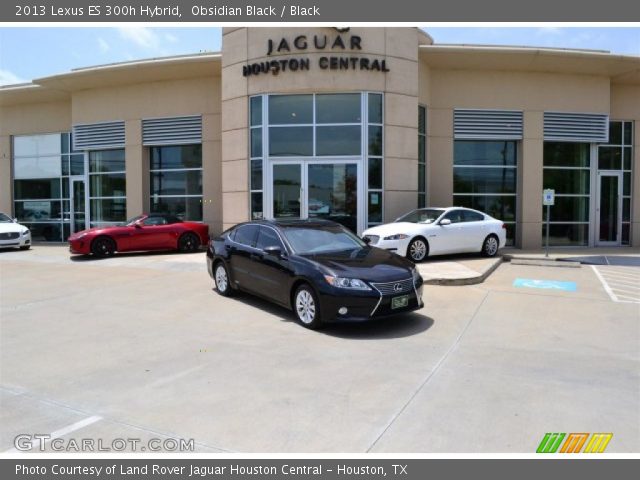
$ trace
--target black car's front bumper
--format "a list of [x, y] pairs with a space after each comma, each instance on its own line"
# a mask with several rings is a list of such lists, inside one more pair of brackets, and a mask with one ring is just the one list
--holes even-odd
[[[422, 299], [423, 288], [421, 282], [410, 290], [399, 294], [383, 294], [376, 290], [357, 292], [344, 289], [333, 288], [329, 291], [319, 293], [320, 306], [323, 320], [327, 322], [343, 321], [348, 322], [355, 322], [390, 316], [417, 310], [424, 306]], [[407, 305], [399, 308], [392, 308], [393, 298], [407, 296]], [[346, 313], [340, 313], [341, 308], [346, 308]]]

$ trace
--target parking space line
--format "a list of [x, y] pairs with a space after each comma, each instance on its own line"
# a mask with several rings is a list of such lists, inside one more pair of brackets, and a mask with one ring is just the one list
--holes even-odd
[[[40, 438], [36, 438], [31, 441], [29, 451], [40, 450], [46, 442], [63, 436], [97, 422], [103, 419], [99, 416], [91, 416], [60, 429], [53, 432], [43, 442]], [[4, 453], [17, 453], [21, 451], [15, 448], [11, 448]]]
[[591, 265], [592, 269], [612, 301], [619, 303], [640, 303], [640, 269], [630, 270], [635, 268], [627, 266], [625, 270], [621, 270], [626, 267], [602, 266], [599, 268], [595, 265]]

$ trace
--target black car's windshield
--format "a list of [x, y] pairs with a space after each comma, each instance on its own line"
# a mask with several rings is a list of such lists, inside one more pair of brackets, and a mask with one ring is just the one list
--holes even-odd
[[4, 222], [2, 223], [8, 222], [8, 223], [12, 222], [12, 219], [8, 216], [6, 214], [0, 213], [0, 222]]
[[296, 254], [310, 254], [358, 249], [362, 248], [367, 245], [353, 234], [347, 230], [341, 227], [308, 228], [302, 227], [286, 227], [282, 231]]
[[146, 216], [142, 215], [138, 215], [138, 216], [132, 218], [126, 221], [125, 224], [127, 226], [132, 226], [138, 221], [144, 218]]
[[397, 219], [396, 222], [424, 223], [431, 223], [435, 221], [445, 210], [439, 209], [418, 209], [412, 211], [405, 215]]

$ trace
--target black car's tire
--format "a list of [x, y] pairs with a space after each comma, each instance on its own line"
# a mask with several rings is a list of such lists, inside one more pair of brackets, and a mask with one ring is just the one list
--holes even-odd
[[224, 263], [220, 261], [213, 265], [213, 274], [216, 290], [219, 294], [223, 296], [228, 297], [233, 295], [233, 291], [229, 277], [228, 272]]
[[426, 259], [429, 254], [429, 244], [424, 238], [420, 237], [415, 237], [408, 245], [406, 254], [407, 258], [414, 262], [420, 262]]
[[303, 326], [310, 329], [319, 329], [323, 324], [321, 316], [320, 305], [317, 296], [312, 288], [308, 284], [304, 283], [297, 288], [293, 298], [293, 308], [297, 321]]
[[31, 247], [31, 245], [27, 245], [19, 247], [20, 250], [29, 250]]
[[178, 250], [183, 253], [194, 252], [198, 250], [200, 246], [200, 241], [197, 235], [192, 232], [186, 232], [179, 238], [178, 243]]
[[110, 238], [105, 236], [101, 236], [94, 239], [91, 245], [91, 252], [97, 257], [104, 257], [111, 256], [115, 253], [116, 245], [114, 241]]
[[487, 236], [483, 243], [481, 252], [483, 256], [488, 257], [495, 257], [499, 249], [499, 240], [497, 236], [493, 234]]

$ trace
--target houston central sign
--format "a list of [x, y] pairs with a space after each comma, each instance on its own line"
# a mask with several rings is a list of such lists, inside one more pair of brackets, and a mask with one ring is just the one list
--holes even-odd
[[[243, 76], [247, 77], [270, 73], [274, 75], [287, 71], [310, 71], [314, 65], [321, 70], [356, 70], [378, 72], [390, 72], [385, 59], [380, 59], [360, 56], [355, 54], [362, 50], [362, 37], [355, 35], [345, 35], [341, 32], [334, 35], [298, 35], [290, 38], [284, 37], [278, 40], [267, 39], [266, 57], [283, 54], [284, 58], [272, 59], [243, 65]], [[339, 52], [343, 55], [335, 55], [319, 56], [313, 64], [310, 57], [295, 57], [290, 54], [297, 52], [306, 52], [310, 47], [318, 51], [328, 50], [334, 53]]]

